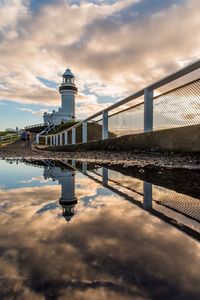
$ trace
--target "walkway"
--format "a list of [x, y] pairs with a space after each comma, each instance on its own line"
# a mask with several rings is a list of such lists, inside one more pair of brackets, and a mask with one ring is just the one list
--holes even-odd
[[0, 159], [12, 158], [16, 158], [37, 159], [53, 159], [60, 160], [75, 159], [78, 161], [83, 161], [92, 162], [96, 164], [115, 165], [130, 166], [138, 168], [143, 172], [145, 168], [151, 169], [156, 168], [158, 171], [158, 168], [165, 168], [170, 169], [177, 168], [196, 169], [200, 170], [200, 156], [167, 155], [165, 155], [158, 153], [136, 153], [132, 151], [120, 151], [116, 152], [112, 151], [99, 151], [65, 152], [44, 151], [41, 146], [41, 150], [36, 149], [34, 145], [27, 147], [25, 142], [21, 141], [18, 141], [11, 144], [4, 146], [0, 147]]
[[29, 145], [28, 146], [26, 141], [17, 140], [19, 141], [17, 141], [13, 143], [8, 144], [4, 146], [0, 147], [0, 155], [1, 157], [5, 155], [6, 153], [8, 156], [12, 155], [14, 157], [19, 155], [20, 153], [20, 156], [24, 156], [29, 155], [34, 153], [36, 152], [32, 150], [31, 144]]

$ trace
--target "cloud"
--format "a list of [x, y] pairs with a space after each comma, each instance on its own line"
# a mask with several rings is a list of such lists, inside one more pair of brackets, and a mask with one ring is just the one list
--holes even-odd
[[41, 109], [38, 111], [33, 110], [28, 108], [16, 108], [16, 110], [20, 110], [21, 111], [30, 113], [34, 115], [37, 115], [42, 116], [44, 113], [45, 111], [46, 113], [47, 109]]
[[46, 179], [44, 179], [44, 176], [36, 176], [38, 177], [34, 177], [30, 179], [26, 180], [21, 180], [20, 183], [28, 184], [33, 182], [37, 182], [44, 183], [51, 182], [51, 179], [50, 178]]
[[[10, 100], [26, 104], [33, 103], [45, 106], [60, 105], [60, 96], [55, 87], [61, 80], [60, 76], [63, 72], [65, 67], [69, 65], [77, 76], [77, 83], [80, 93], [78, 100], [77, 115], [82, 117], [82, 111], [87, 115], [109, 105], [111, 100], [105, 100], [105, 104], [99, 103], [99, 97], [112, 96], [116, 100], [125, 96], [198, 57], [200, 48], [199, 43], [200, 35], [199, 30], [200, 20], [199, 16], [200, 2], [196, 0], [187, 0], [182, 2], [170, 1], [169, 6], [159, 6], [159, 9], [148, 14], [145, 10], [145, 16], [138, 8], [138, 3], [145, 1], [126, 0], [110, 2], [104, 1], [88, 1], [80, 2], [74, 1], [68, 2], [64, 1], [48, 2], [33, 12], [28, 1], [16, 0], [3, 1], [1, 5], [0, 32], [0, 54], [2, 61], [0, 68], [1, 89], [0, 100]], [[85, 88], [89, 91], [86, 95]]]

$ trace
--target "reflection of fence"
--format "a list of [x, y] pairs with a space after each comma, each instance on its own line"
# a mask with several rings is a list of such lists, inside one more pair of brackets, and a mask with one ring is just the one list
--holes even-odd
[[[137, 92], [132, 95], [93, 115], [81, 122], [67, 129], [62, 132], [63, 138], [59, 139], [59, 134], [51, 135], [46, 136], [46, 145], [53, 145], [74, 144], [82, 142], [84, 143], [89, 141], [98, 140], [135, 133], [148, 132], [156, 130], [191, 125], [200, 124], [200, 105], [199, 101], [200, 95], [200, 80], [198, 77], [194, 82], [194, 72], [200, 68], [200, 60], [195, 62]], [[155, 92], [159, 93], [158, 89], [163, 89], [163, 87], [169, 91], [154, 97]], [[168, 87], [176, 82], [176, 89]]]
[[153, 193], [153, 198], [157, 203], [167, 207], [186, 216], [199, 222], [200, 222], [200, 199], [198, 199], [182, 194], [180, 194], [174, 191], [165, 188], [161, 188], [156, 186], [154, 186]]
[[[131, 196], [136, 200], [143, 202], [143, 208], [148, 209], [153, 209], [153, 203], [155, 203], [171, 209], [171, 211], [175, 211], [187, 217], [196, 221], [200, 222], [200, 199], [195, 198], [184, 194], [181, 194], [173, 190], [168, 189], [164, 187], [153, 185], [151, 183], [143, 182], [142, 180], [132, 177], [123, 175], [118, 172], [103, 167], [92, 171], [88, 172], [88, 174], [93, 174], [93, 178], [102, 178], [102, 183], [106, 181], [106, 186], [109, 187], [114, 184], [117, 188], [116, 191], [122, 191]], [[139, 197], [137, 196], [143, 196], [143, 198]], [[107, 172], [106, 174], [105, 169]]]
[[193, 198], [187, 195], [181, 194], [161, 186], [157, 186], [152, 184], [130, 176], [129, 175], [125, 176], [119, 172], [111, 170], [105, 167], [97, 167], [89, 165], [85, 162], [76, 162], [75, 160], [69, 161], [68, 159], [67, 164], [80, 171], [85, 175], [109, 189], [111, 191], [143, 209], [148, 211], [153, 215], [161, 219], [192, 237], [200, 241], [200, 227], [198, 222], [200, 222], [200, 199]]

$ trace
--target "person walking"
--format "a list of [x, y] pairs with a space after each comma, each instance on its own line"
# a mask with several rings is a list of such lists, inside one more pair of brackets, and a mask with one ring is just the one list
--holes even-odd
[[26, 137], [27, 142], [27, 146], [28, 148], [31, 144], [31, 135], [29, 131], [28, 130]]
[[22, 131], [21, 134], [21, 139], [22, 141], [26, 141], [27, 139], [27, 132], [26, 131]]

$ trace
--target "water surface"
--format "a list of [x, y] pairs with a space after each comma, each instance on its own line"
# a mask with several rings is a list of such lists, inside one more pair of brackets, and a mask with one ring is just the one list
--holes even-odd
[[63, 162], [47, 161], [8, 161], [2, 160], [0, 166], [0, 299], [108, 299], [112, 300], [131, 299], [200, 299], [200, 249], [199, 245], [200, 235], [200, 209], [198, 193], [198, 188], [189, 192], [180, 186], [158, 185], [146, 180], [141, 180], [142, 172], [135, 173], [134, 177], [124, 170], [119, 171], [114, 169], [72, 161]]

